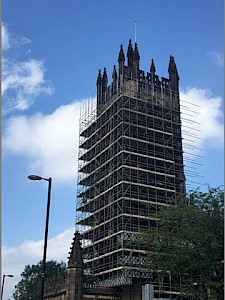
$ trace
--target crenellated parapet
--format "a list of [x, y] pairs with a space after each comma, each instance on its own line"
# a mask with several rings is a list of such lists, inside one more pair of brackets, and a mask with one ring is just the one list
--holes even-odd
[[168, 100], [179, 99], [179, 78], [175, 61], [173, 56], [170, 56], [169, 66], [168, 68], [169, 78], [162, 77], [160, 78], [156, 73], [156, 68], [153, 58], [151, 61], [149, 72], [145, 72], [139, 68], [140, 55], [139, 54], [137, 43], [134, 43], [134, 48], [130, 39], [127, 50], [127, 64], [125, 64], [125, 56], [122, 43], [121, 43], [118, 59], [118, 74], [115, 64], [112, 73], [112, 82], [108, 86], [108, 79], [106, 69], [105, 67], [104, 70], [103, 75], [101, 75], [101, 70], [99, 70], [97, 81], [97, 110], [99, 115], [111, 102], [114, 95], [118, 97], [130, 88], [130, 92], [133, 96], [137, 97], [145, 95], [150, 100], [155, 98], [156, 102], [158, 98], [163, 99], [168, 102]]

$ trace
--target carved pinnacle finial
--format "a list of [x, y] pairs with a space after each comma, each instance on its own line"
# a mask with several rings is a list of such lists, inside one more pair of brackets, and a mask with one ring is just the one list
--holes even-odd
[[178, 92], [179, 90], [179, 78], [177, 69], [175, 61], [173, 56], [170, 56], [170, 60], [168, 69], [170, 82], [170, 88], [173, 90]]
[[105, 67], [104, 69], [103, 76], [103, 80], [107, 79], [107, 72]]
[[157, 72], [156, 71], [155, 64], [154, 65], [154, 61], [152, 58], [151, 63], [150, 72], [153, 73]]
[[134, 54], [134, 60], [138, 60], [139, 62], [140, 58], [139, 52], [138, 49], [137, 44], [135, 41]]
[[74, 235], [74, 236], [73, 240], [69, 257], [68, 267], [71, 268], [76, 268], [74, 267], [81, 268], [83, 266], [82, 253], [82, 251], [80, 241], [80, 234], [76, 231]]
[[128, 65], [128, 66], [130, 69], [130, 71], [133, 67], [133, 63], [134, 55], [131, 39], [130, 38], [128, 47], [127, 51]]
[[175, 61], [173, 56], [170, 55], [170, 60], [168, 70], [169, 74], [176, 74], [178, 77], [178, 73]]
[[120, 50], [119, 54], [118, 59], [119, 64], [120, 62], [124, 63], [125, 59], [125, 57], [123, 49], [123, 45], [121, 43]]
[[114, 65], [112, 76], [113, 80], [116, 80], [117, 79], [117, 75], [116, 66]]
[[129, 39], [128, 49], [127, 52], [127, 56], [129, 56], [133, 55], [133, 49], [131, 39]]
[[99, 69], [97, 80], [97, 85], [100, 84], [101, 84], [102, 80], [101, 70]]
[[105, 92], [107, 90], [108, 82], [108, 81], [106, 69], [105, 67], [104, 70], [102, 80], [102, 92]]

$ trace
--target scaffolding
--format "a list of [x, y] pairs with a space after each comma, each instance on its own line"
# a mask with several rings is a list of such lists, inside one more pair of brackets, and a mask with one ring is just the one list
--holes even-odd
[[[176, 204], [179, 201], [183, 201], [186, 190], [182, 143], [179, 93], [170, 88], [169, 79], [159, 77], [150, 73], [145, 74], [140, 69], [138, 79], [123, 75], [116, 78], [98, 98], [97, 103], [89, 102], [80, 120], [80, 136], [79, 147], [77, 216], [76, 223], [77, 229], [81, 232], [85, 267], [84, 273], [88, 277], [94, 278], [93, 283], [99, 286], [116, 286], [131, 285], [134, 280], [140, 280], [154, 284], [159, 295], [169, 295], [175, 299], [179, 294], [181, 283], [179, 278], [175, 279], [165, 275], [161, 276], [150, 271], [151, 262], [147, 256], [146, 245], [140, 240], [137, 244], [137, 238], [143, 232], [152, 227], [156, 227], [156, 220], [148, 216], [158, 211], [162, 207]], [[194, 145], [187, 142], [187, 147], [194, 149]]]

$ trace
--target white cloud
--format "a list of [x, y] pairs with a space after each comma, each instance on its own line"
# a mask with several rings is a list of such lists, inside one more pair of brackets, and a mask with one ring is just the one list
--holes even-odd
[[[182, 90], [180, 94], [181, 102], [182, 119], [183, 129], [183, 135], [184, 139], [192, 139], [195, 146], [199, 146], [204, 148], [209, 147], [217, 148], [223, 146], [224, 138], [223, 114], [222, 107], [222, 101], [221, 97], [213, 96], [209, 90], [203, 89], [199, 89], [194, 87], [190, 87], [185, 90]], [[187, 132], [191, 135], [196, 135], [198, 138], [188, 136], [186, 132]], [[185, 110], [184, 105], [186, 108]]]
[[10, 49], [12, 48], [16, 48], [18, 50], [19, 47], [23, 45], [25, 45], [31, 43], [31, 40], [25, 37], [23, 37], [15, 36], [9, 29], [9, 25], [2, 22], [1, 24], [2, 36], [1, 34], [2, 46], [2, 50], [5, 52]]
[[[40, 113], [29, 117], [27, 116], [12, 117], [6, 121], [3, 131], [3, 154], [11, 154], [24, 156], [29, 159], [28, 173], [36, 172], [50, 177], [53, 176], [55, 181], [67, 183], [74, 182], [76, 174], [78, 144], [79, 134], [79, 117], [81, 104], [86, 100], [61, 106], [55, 110], [52, 114], [44, 115]], [[209, 91], [202, 89], [192, 88], [181, 91], [182, 117], [184, 143], [190, 143], [184, 139], [193, 139], [192, 145], [200, 147], [221, 147], [223, 144], [223, 115], [221, 105], [223, 99], [211, 95]], [[191, 119], [200, 124], [191, 123], [187, 122], [184, 118]], [[198, 139], [188, 136], [187, 131], [192, 135], [197, 135]], [[197, 114], [190, 111], [188, 110], [195, 110]], [[189, 107], [186, 111], [183, 106]], [[187, 113], [192, 116], [186, 116]]]
[[224, 66], [224, 58], [221, 53], [214, 51], [211, 51], [207, 52], [207, 54], [211, 59], [216, 66], [223, 68]]
[[[31, 58], [27, 60], [18, 59], [19, 48], [23, 45], [27, 44], [31, 42], [28, 38], [24, 37], [14, 37], [12, 33], [9, 33], [8, 27], [2, 23], [2, 48], [4, 52], [4, 55], [2, 59], [2, 85], [3, 107], [3, 116], [13, 111], [23, 111], [29, 108], [33, 103], [37, 96], [39, 96], [41, 93], [49, 95], [53, 93], [53, 87], [51, 83], [45, 79], [45, 72], [44, 65], [43, 61], [37, 60]], [[12, 57], [12, 53], [6, 51], [10, 49], [16, 49], [16, 59]], [[30, 49], [24, 53], [26, 57], [31, 50]]]
[[9, 49], [10, 47], [10, 39], [8, 29], [5, 24], [2, 23], [2, 50], [5, 51]]
[[55, 110], [52, 114], [46, 115], [39, 113], [30, 117], [26, 116], [12, 117], [6, 121], [6, 125], [3, 131], [3, 154], [9, 153], [17, 155], [21, 155], [27, 157], [30, 161], [28, 173], [37, 172], [35, 173], [45, 174], [45, 176], [54, 177], [54, 180], [65, 182], [74, 182], [76, 175], [75, 169], [77, 165], [78, 154], [79, 126], [79, 118], [81, 105], [83, 101], [61, 106]]
[[33, 60], [29, 60], [31, 61], [22, 62], [15, 64], [11, 64], [9, 63], [5, 66], [8, 68], [3, 70], [3, 75], [4, 77], [2, 85], [2, 89], [3, 95], [9, 89], [15, 88], [15, 89], [20, 87], [20, 86], [24, 87], [24, 88], [28, 94], [37, 94], [37, 89], [38, 85], [42, 82], [44, 78], [43, 69], [43, 63], [39, 61]]
[[45, 80], [44, 75], [44, 66], [42, 61], [31, 59], [29, 61], [19, 62], [14, 62], [7, 59], [3, 59], [2, 85], [3, 105], [3, 112], [7, 113], [14, 110], [18, 110], [22, 111], [30, 107], [36, 97], [41, 93], [52, 95], [53, 89], [51, 84]]
[[[13, 291], [15, 285], [21, 280], [20, 274], [24, 269], [25, 265], [30, 264], [35, 264], [42, 260], [43, 252], [43, 240], [39, 241], [25, 241], [20, 245], [12, 247], [7, 247], [3, 246], [2, 253], [2, 260], [3, 264], [2, 269], [3, 274], [12, 274], [15, 276], [12, 278], [6, 278], [7, 282], [4, 288], [4, 298], [7, 299], [12, 296]], [[66, 263], [75, 228], [70, 228], [52, 238], [48, 240], [47, 260], [55, 260], [59, 262], [62, 260]]]

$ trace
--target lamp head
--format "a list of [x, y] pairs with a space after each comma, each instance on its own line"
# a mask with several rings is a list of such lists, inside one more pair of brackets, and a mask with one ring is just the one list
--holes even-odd
[[29, 174], [28, 179], [33, 180], [42, 180], [43, 178], [39, 176], [35, 175], [30, 175]]

